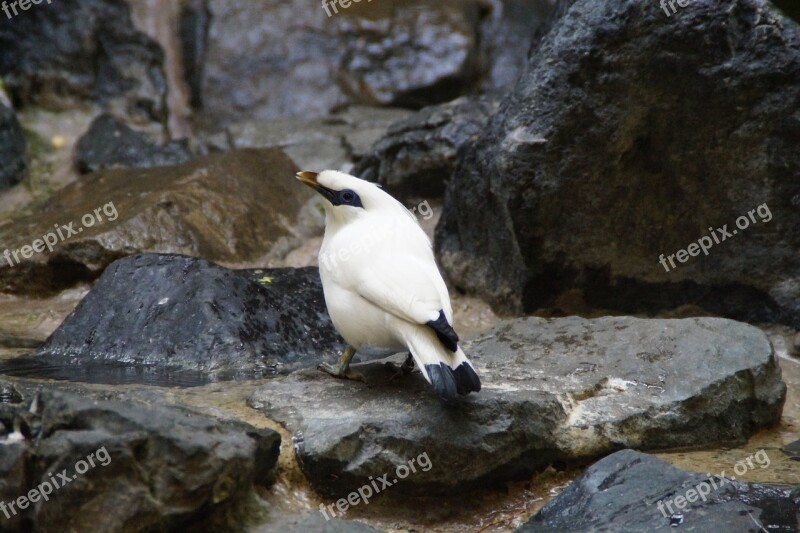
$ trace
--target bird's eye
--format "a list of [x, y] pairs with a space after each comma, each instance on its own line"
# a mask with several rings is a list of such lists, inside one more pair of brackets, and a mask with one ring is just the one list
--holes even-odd
[[353, 192], [349, 191], [344, 191], [342, 195], [342, 199], [347, 203], [351, 203], [355, 198], [355, 194]]

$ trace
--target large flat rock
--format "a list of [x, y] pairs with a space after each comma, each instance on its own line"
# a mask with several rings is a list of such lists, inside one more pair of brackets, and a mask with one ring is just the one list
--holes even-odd
[[505, 322], [462, 345], [474, 362], [485, 388], [478, 394], [452, 404], [439, 401], [419, 374], [396, 378], [380, 364], [360, 365], [370, 384], [337, 380], [314, 371], [303, 371], [274, 380], [254, 393], [248, 403], [295, 433], [297, 454], [304, 470], [320, 493], [332, 496], [346, 495], [371, 476], [395, 478], [395, 467], [426, 453], [433, 467], [418, 471], [392, 486], [392, 493], [455, 493], [494, 482], [525, 476], [555, 461], [582, 461], [623, 448], [657, 449], [739, 442], [760, 428], [778, 422], [786, 392], [769, 340], [757, 328], [724, 319], [646, 320], [627, 317], [614, 317], [591, 320], [572, 317], [560, 319], [525, 318]]

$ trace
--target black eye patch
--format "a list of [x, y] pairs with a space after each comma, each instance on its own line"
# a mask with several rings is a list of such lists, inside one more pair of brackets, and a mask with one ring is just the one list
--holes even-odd
[[364, 208], [360, 198], [357, 193], [349, 189], [344, 189], [346, 190], [338, 191], [336, 195], [338, 203], [334, 203], [334, 205], [346, 205], [355, 207], [359, 207]]

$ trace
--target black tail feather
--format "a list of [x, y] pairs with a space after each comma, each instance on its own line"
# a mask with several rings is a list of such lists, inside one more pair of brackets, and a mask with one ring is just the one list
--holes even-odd
[[438, 365], [431, 364], [425, 365], [432, 385], [437, 394], [444, 399], [449, 400], [454, 399], [458, 393], [458, 389], [453, 371], [443, 362]]
[[481, 383], [477, 374], [471, 366], [467, 363], [463, 361], [453, 372], [456, 383], [458, 394], [463, 395], [469, 394], [471, 392], [479, 392], [481, 389]]
[[471, 392], [477, 392], [481, 390], [481, 385], [480, 380], [472, 367], [467, 363], [463, 363], [454, 371], [446, 364], [442, 362], [438, 365], [430, 364], [425, 366], [431, 381], [432, 386], [439, 396], [448, 400], [454, 399], [458, 395], [465, 395]]

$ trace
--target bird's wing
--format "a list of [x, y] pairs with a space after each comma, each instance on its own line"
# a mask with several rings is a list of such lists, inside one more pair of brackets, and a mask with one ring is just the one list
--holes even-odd
[[[353, 289], [361, 296], [390, 314], [410, 322], [423, 325], [438, 318], [441, 310], [446, 309], [446, 314], [450, 314], [449, 301], [444, 302], [442, 290], [447, 291], [434, 263], [428, 264], [408, 255], [380, 254], [366, 259], [358, 269]], [[444, 299], [448, 299], [445, 292]]]

